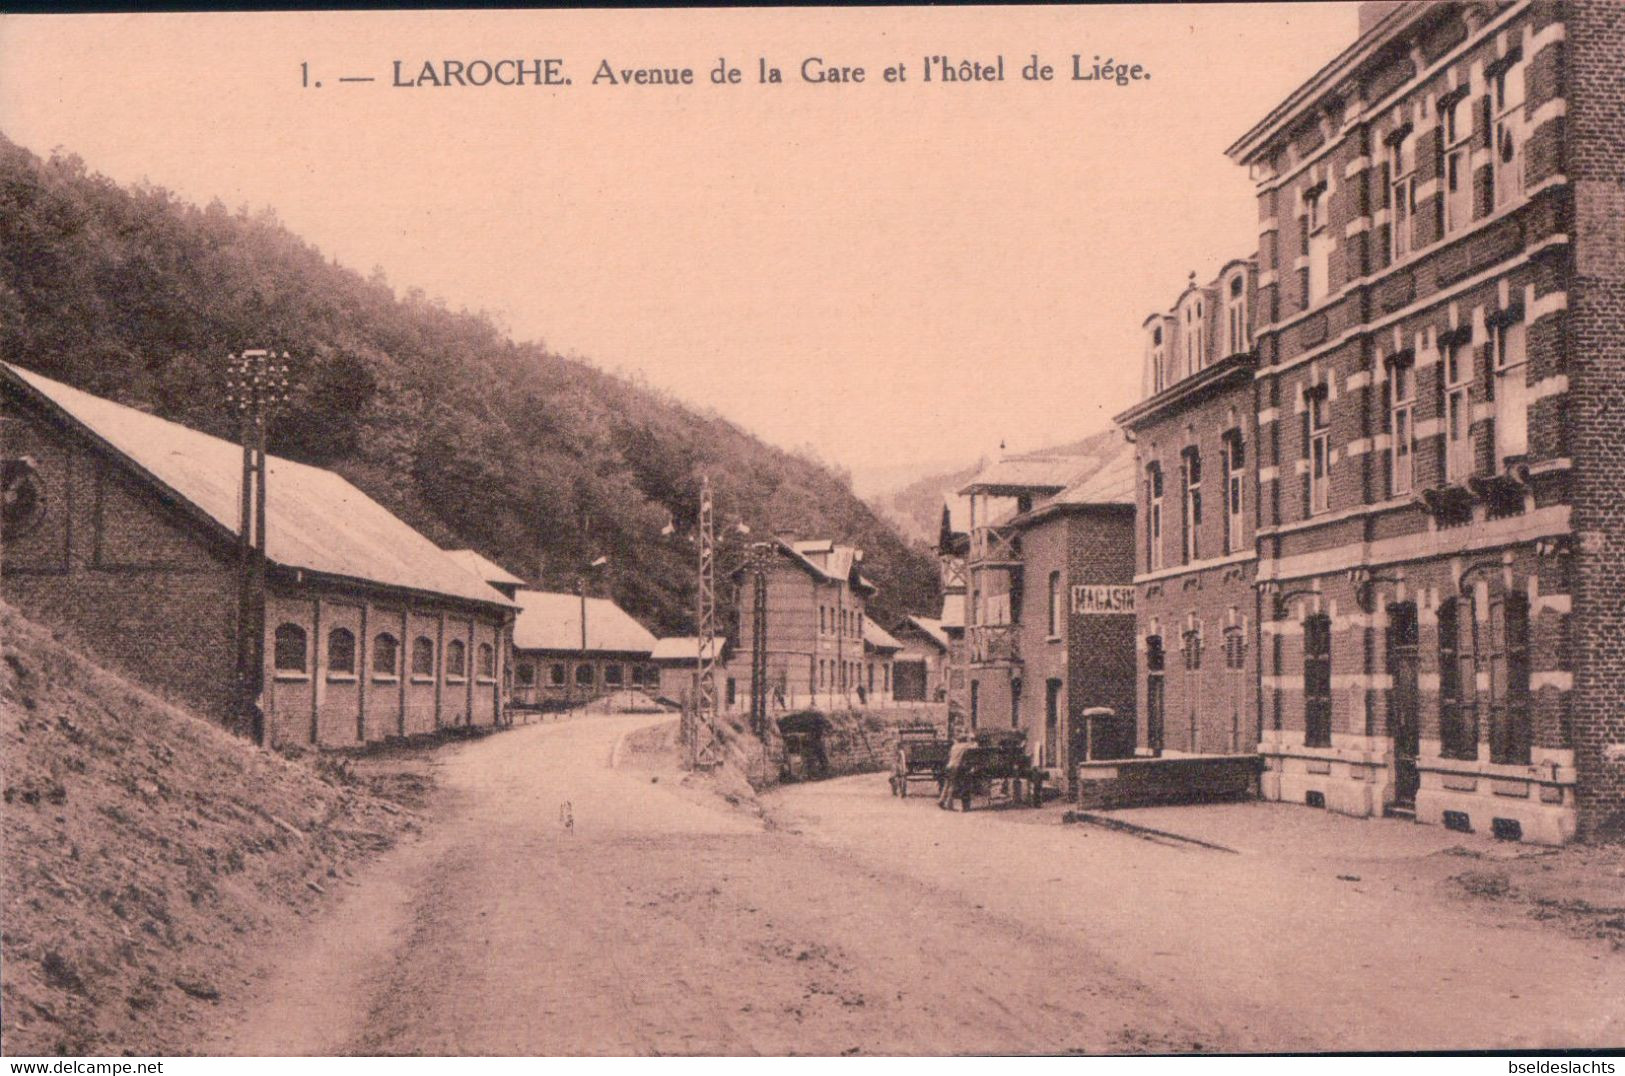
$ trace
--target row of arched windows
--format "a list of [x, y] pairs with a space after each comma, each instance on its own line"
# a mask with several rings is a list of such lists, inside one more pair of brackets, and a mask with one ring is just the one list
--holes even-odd
[[[273, 661], [276, 672], [302, 674], [309, 673], [309, 646], [307, 631], [297, 623], [282, 623], [274, 632]], [[326, 669], [329, 676], [354, 676], [357, 672], [357, 642], [354, 633], [347, 628], [335, 627], [327, 634]], [[371, 649], [371, 672], [376, 677], [396, 677], [400, 675], [401, 647], [398, 637], [387, 631], [374, 636]], [[427, 636], [418, 636], [413, 641], [410, 653], [410, 671], [414, 679], [432, 679], [435, 674], [435, 642]], [[454, 639], [445, 644], [444, 676], [449, 680], [463, 680], [468, 676], [468, 650], [465, 641]], [[484, 679], [494, 678], [496, 670], [495, 648], [489, 643], [480, 643], [476, 650], [477, 675]]]

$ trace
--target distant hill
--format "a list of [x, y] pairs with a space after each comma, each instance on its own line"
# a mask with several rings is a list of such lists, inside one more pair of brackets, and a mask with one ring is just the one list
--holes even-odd
[[778, 531], [835, 538], [866, 550], [866, 572], [882, 586], [874, 610], [882, 620], [937, 607], [937, 579], [928, 550], [905, 541], [826, 466], [766, 444], [715, 413], [700, 413], [645, 385], [507, 337], [485, 314], [450, 310], [414, 290], [399, 298], [378, 269], [368, 278], [337, 264], [280, 224], [273, 211], [194, 206], [153, 185], [123, 188], [70, 156], [42, 159], [0, 136], [0, 356], [77, 386], [226, 437], [234, 435], [223, 400], [224, 357], [246, 346], [271, 346], [291, 352], [297, 393], [271, 431], [272, 452], [336, 470], [443, 546], [472, 546], [526, 578], [568, 589], [589, 559], [609, 556], [597, 587], [660, 633], [691, 631], [696, 553], [684, 539], [660, 535], [668, 522], [692, 529], [702, 473], [712, 476], [720, 518], [743, 519], [758, 536]]
[[[991, 461], [984, 459], [962, 469], [923, 477], [892, 493], [873, 498], [872, 503], [907, 539], [935, 544], [939, 535], [942, 509], [945, 503], [955, 503], [955, 526], [964, 527], [963, 510], [956, 492], [971, 481]], [[1122, 444], [1122, 434], [1114, 429], [1107, 429], [1066, 444], [1035, 450], [1060, 454], [1095, 455], [1103, 462]]]

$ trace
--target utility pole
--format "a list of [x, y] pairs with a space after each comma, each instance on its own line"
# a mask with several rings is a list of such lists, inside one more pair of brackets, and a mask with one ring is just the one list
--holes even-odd
[[265, 592], [267, 479], [266, 444], [268, 425], [274, 411], [289, 398], [288, 354], [252, 348], [228, 357], [226, 403], [237, 412], [242, 460], [238, 561], [239, 589], [236, 650], [236, 701], [240, 720], [248, 728], [255, 742], [264, 746], [267, 737], [263, 708], [266, 614]]
[[699, 566], [696, 625], [698, 634], [696, 687], [684, 733], [686, 756], [690, 769], [715, 764], [714, 731], [719, 723], [716, 638], [718, 626], [715, 589], [716, 541], [712, 491], [708, 477], [702, 477], [698, 526]]
[[751, 699], [751, 727], [754, 734], [765, 741], [768, 727], [767, 640], [767, 574], [773, 555], [771, 543], [757, 542], [751, 546], [748, 562], [753, 588]]

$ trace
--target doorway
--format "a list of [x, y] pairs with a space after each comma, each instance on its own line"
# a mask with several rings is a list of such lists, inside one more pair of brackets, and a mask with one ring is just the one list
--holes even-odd
[[1393, 807], [1414, 811], [1419, 782], [1418, 758], [1419, 754], [1418, 624], [1416, 604], [1407, 602], [1388, 605], [1387, 650], [1387, 670], [1391, 679], [1388, 710], [1388, 732], [1393, 744], [1395, 790]]

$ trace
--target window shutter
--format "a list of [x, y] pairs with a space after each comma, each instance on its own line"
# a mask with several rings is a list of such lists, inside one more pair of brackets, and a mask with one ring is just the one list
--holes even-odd
[[1298, 217], [1300, 240], [1300, 255], [1307, 255], [1309, 251], [1309, 218], [1307, 214]]

